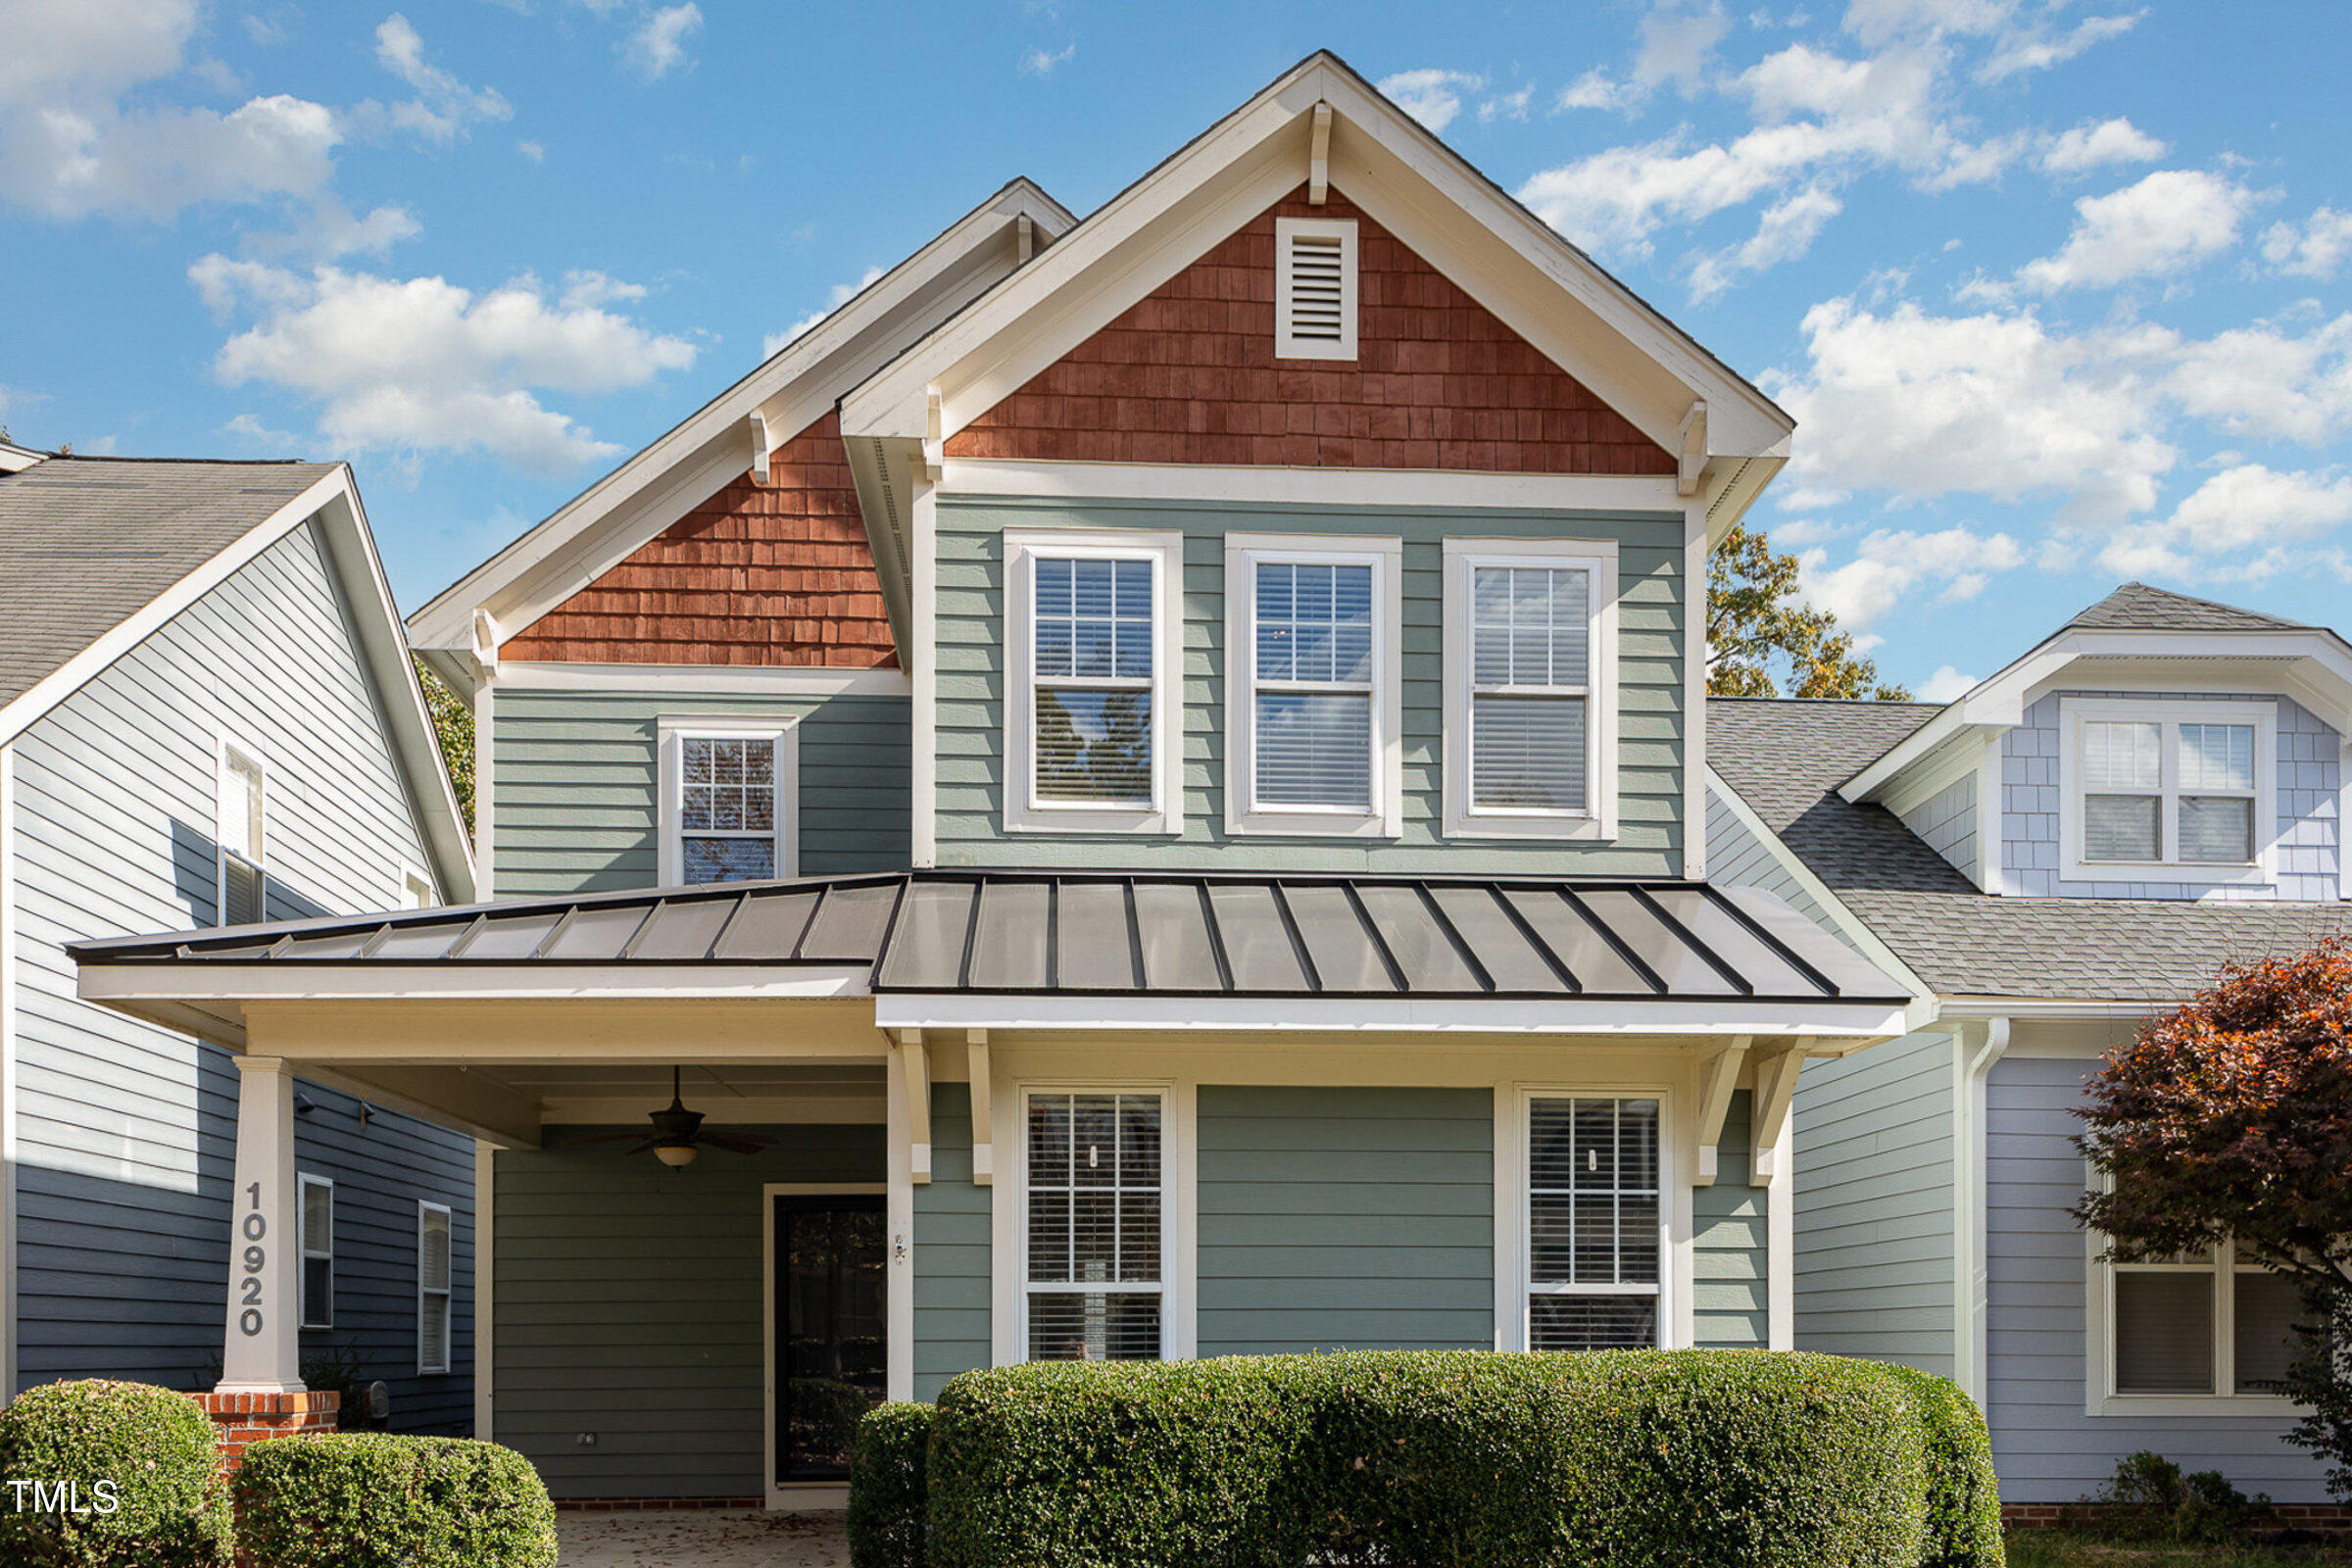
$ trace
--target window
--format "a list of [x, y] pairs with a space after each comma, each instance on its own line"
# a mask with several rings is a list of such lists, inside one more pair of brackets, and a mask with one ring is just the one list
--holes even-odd
[[1161, 1355], [1165, 1234], [1161, 1146], [1165, 1099], [1157, 1092], [1031, 1092], [1026, 1095], [1025, 1302], [1027, 1353], [1030, 1359], [1153, 1359]]
[[263, 764], [247, 751], [223, 741], [218, 755], [217, 791], [218, 890], [216, 923], [226, 927], [266, 920], [265, 837], [265, 781]]
[[2106, 1396], [2122, 1401], [2110, 1414], [2140, 1408], [2150, 1399], [2281, 1398], [2273, 1385], [2283, 1376], [2294, 1348], [2292, 1329], [2301, 1307], [2293, 1283], [2223, 1248], [2152, 1262], [2093, 1262], [2094, 1278], [2104, 1282], [2109, 1306]]
[[417, 1351], [419, 1374], [441, 1374], [452, 1370], [452, 1282], [451, 1212], [448, 1206], [420, 1200], [418, 1206]]
[[1276, 219], [1276, 358], [1349, 361], [1357, 359], [1358, 272], [1356, 223], [1350, 220]]
[[662, 762], [663, 823], [660, 881], [668, 886], [792, 877], [797, 874], [797, 722], [663, 716], [658, 726]]
[[1613, 838], [1615, 831], [1615, 552], [1612, 544], [1580, 542], [1447, 540], [1446, 545], [1445, 622], [1445, 818], [1449, 836]]
[[2080, 880], [2246, 880], [2266, 878], [2272, 829], [2260, 803], [2274, 798], [2276, 710], [2268, 703], [2066, 700], [2061, 706], [2065, 790], [2062, 811], [2067, 877]]
[[305, 1329], [320, 1329], [333, 1327], [334, 1267], [333, 1260], [333, 1183], [328, 1179], [302, 1173], [299, 1178], [301, 1201], [299, 1243], [302, 1266], [300, 1283], [299, 1325]]
[[1169, 533], [1041, 531], [1006, 534], [1008, 583], [1005, 825], [1008, 830], [1175, 832], [1182, 822], [1176, 770], [1181, 715], [1178, 676], [1181, 538]]
[[1662, 1190], [1659, 1100], [1544, 1095], [1528, 1101], [1527, 1347], [1540, 1351], [1653, 1347], [1661, 1344]]
[[1227, 537], [1227, 827], [1236, 832], [1394, 836], [1401, 829], [1401, 782], [1398, 568], [1401, 541], [1389, 539], [1336, 541], [1327, 537], [1233, 534]]

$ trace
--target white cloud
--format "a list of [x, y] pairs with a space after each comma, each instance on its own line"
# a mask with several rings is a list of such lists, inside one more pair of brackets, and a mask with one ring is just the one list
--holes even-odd
[[2164, 436], [2146, 371], [2176, 345], [2169, 334], [2141, 329], [2070, 336], [2047, 329], [2031, 312], [1939, 318], [1907, 301], [1882, 313], [1843, 297], [1817, 305], [1803, 318], [1808, 364], [1799, 373], [1769, 375], [1765, 382], [1806, 432], [1795, 448], [1790, 476], [1803, 486], [1845, 491], [1870, 490], [1914, 500], [1976, 493], [2009, 503], [2030, 496], [2062, 497], [2062, 515], [2076, 520], [2116, 521], [2155, 507], [2159, 478], [2177, 465], [2180, 454]]
[[1022, 58], [1017, 67], [1020, 74], [1040, 77], [1052, 74], [1057, 68], [1073, 59], [1078, 42], [1074, 39], [1058, 51], [1049, 51], [1041, 47], [1030, 50]]
[[1854, 558], [1841, 565], [1824, 570], [1827, 553], [1817, 549], [1800, 555], [1802, 592], [1809, 603], [1834, 614], [1843, 630], [1864, 631], [1916, 591], [1934, 584], [1944, 600], [1968, 600], [1983, 592], [1992, 573], [2016, 568], [2026, 558], [2016, 541], [2004, 532], [1982, 536], [1961, 525], [1929, 533], [1877, 529], [1862, 540]]
[[478, 294], [437, 276], [394, 278], [321, 266], [306, 272], [211, 254], [190, 268], [190, 279], [215, 310], [244, 309], [254, 323], [228, 340], [216, 357], [215, 370], [224, 385], [275, 385], [317, 408], [319, 440], [334, 451], [483, 452], [536, 473], [561, 477], [621, 450], [561, 412], [543, 406], [535, 393], [595, 394], [644, 383], [664, 371], [690, 368], [698, 347], [683, 338], [659, 333], [604, 307], [635, 289], [594, 273], [572, 273], [555, 299], [529, 275]]
[[1528, 83], [1511, 92], [1496, 94], [1480, 103], [1477, 114], [1481, 123], [1491, 123], [1500, 120], [1524, 122], [1527, 118], [1535, 89], [1533, 83]]
[[2109, 570], [2131, 576], [2265, 578], [2302, 564], [2308, 543], [2352, 521], [2352, 477], [2335, 472], [2277, 471], [2259, 464], [2242, 464], [2215, 473], [2180, 504], [2170, 518], [2118, 532], [2103, 550], [2099, 561]]
[[864, 288], [883, 276], [884, 269], [874, 266], [868, 268], [855, 283], [836, 283], [829, 291], [827, 306], [796, 320], [780, 333], [766, 334], [763, 338], [763, 358], [770, 357], [823, 319]]
[[1605, 69], [1594, 67], [1562, 89], [1554, 101], [1555, 112], [1583, 109], [1621, 111], [1631, 108], [1639, 102], [1641, 95], [1631, 84], [1612, 77]]
[[354, 215], [345, 203], [330, 192], [319, 196], [310, 213], [287, 234], [253, 236], [248, 243], [255, 252], [265, 255], [298, 254], [314, 260], [330, 260], [350, 254], [385, 255], [395, 243], [420, 235], [422, 227], [407, 209], [391, 205], [377, 206], [363, 217]]
[[2095, 45], [2129, 32], [2145, 13], [2085, 18], [2071, 29], [2055, 32], [2044, 21], [2001, 38], [1990, 57], [1978, 69], [1978, 79], [1990, 84], [2026, 72], [2045, 70], [2075, 58]]
[[1845, 29], [1871, 48], [1896, 40], [1951, 34], [1977, 36], [1991, 33], [2008, 24], [2016, 8], [2015, 0], [1850, 0], [1842, 22]]
[[1960, 671], [1953, 665], [1946, 663], [1937, 667], [1917, 689], [1915, 695], [1918, 701], [1939, 704], [1950, 703], [1974, 689], [1981, 678]]
[[543, 164], [545, 160], [545, 147], [541, 142], [534, 140], [521, 140], [516, 143], [516, 151], [533, 164]]
[[1806, 187], [1777, 202], [1762, 215], [1756, 233], [1740, 245], [1699, 259], [1690, 271], [1691, 298], [1703, 302], [1723, 292], [1740, 275], [1753, 273], [1805, 255], [1826, 223], [1842, 210], [1842, 202], [1819, 185]]
[[2342, 315], [2298, 334], [2287, 320], [2261, 320], [2180, 346], [2163, 387], [2168, 397], [2184, 411], [2234, 437], [2287, 440], [2314, 446], [2352, 432], [2352, 315]]
[[2262, 235], [2261, 244], [2264, 259], [2282, 273], [2330, 281], [2347, 259], [2352, 257], [2352, 215], [2323, 204], [2301, 226], [2283, 221], [2272, 224]]
[[689, 0], [685, 3], [654, 9], [620, 46], [621, 57], [631, 71], [646, 81], [660, 79], [674, 69], [691, 64], [686, 53], [686, 38], [700, 29], [704, 19], [698, 5]]
[[279, 452], [291, 451], [299, 445], [299, 437], [292, 433], [271, 428], [252, 414], [240, 413], [221, 425], [222, 432], [253, 444]]
[[2034, 161], [2038, 169], [2056, 177], [2076, 177], [2112, 164], [2153, 162], [2168, 151], [2166, 143], [2137, 129], [2127, 118], [2115, 118], [2094, 123], [2088, 122], [2048, 138]]
[[450, 72], [425, 60], [422, 38], [403, 15], [395, 12], [376, 27], [376, 62], [415, 90], [418, 96], [392, 105], [386, 113], [391, 125], [441, 146], [457, 140], [474, 121], [505, 121], [513, 117], [513, 108], [497, 89], [469, 87]]
[[1643, 88], [1672, 82], [1685, 96], [1694, 95], [1703, 82], [1715, 51], [1731, 27], [1718, 0], [1666, 0], [1644, 15], [1641, 26], [1641, 44], [1634, 61], [1633, 79]]
[[2221, 176], [2195, 170], [2167, 170], [2150, 173], [2130, 187], [2076, 202], [2077, 221], [2065, 246], [2055, 254], [2028, 264], [2018, 272], [2020, 282], [2046, 293], [2078, 286], [2110, 286], [2137, 277], [2179, 272], [2236, 245], [2239, 225], [2258, 200], [2256, 194]]
[[1441, 132], [1461, 112], [1464, 96], [1482, 90], [1486, 79], [1479, 74], [1434, 68], [1422, 68], [1394, 74], [1379, 80], [1377, 89], [1433, 132]]

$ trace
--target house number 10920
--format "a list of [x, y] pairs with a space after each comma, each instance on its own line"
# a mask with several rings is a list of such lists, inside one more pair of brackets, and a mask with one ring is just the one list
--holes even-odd
[[239, 1227], [246, 1242], [242, 1255], [243, 1277], [239, 1324], [240, 1332], [247, 1337], [258, 1337], [264, 1330], [264, 1281], [262, 1277], [267, 1261], [267, 1250], [262, 1245], [268, 1234], [268, 1221], [262, 1207], [262, 1185], [255, 1182], [248, 1187], [250, 1206]]

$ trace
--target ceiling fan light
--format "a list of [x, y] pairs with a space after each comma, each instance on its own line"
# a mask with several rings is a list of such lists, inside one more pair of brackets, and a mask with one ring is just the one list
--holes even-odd
[[673, 1168], [682, 1168], [694, 1162], [698, 1152], [696, 1147], [690, 1144], [658, 1146], [654, 1152], [662, 1162]]

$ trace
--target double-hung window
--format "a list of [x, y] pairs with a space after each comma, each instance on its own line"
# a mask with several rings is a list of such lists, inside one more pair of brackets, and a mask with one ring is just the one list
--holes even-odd
[[217, 925], [231, 926], [258, 922], [267, 918], [265, 858], [266, 828], [265, 769], [256, 756], [232, 743], [221, 743], [217, 759]]
[[1234, 832], [1395, 836], [1401, 817], [1398, 540], [1234, 534], [1227, 537], [1227, 827]]
[[451, 1209], [445, 1205], [419, 1200], [418, 1208], [417, 1335], [417, 1367], [419, 1374], [446, 1374], [452, 1366], [452, 1267]]
[[1162, 1150], [1165, 1096], [1155, 1091], [1030, 1091], [1025, 1095], [1025, 1350], [1030, 1359], [1155, 1359], [1162, 1354], [1166, 1230]]
[[2271, 703], [2065, 699], [2061, 703], [2063, 789], [2061, 818], [2067, 876], [2082, 881], [2238, 881], [2265, 878], [2274, 831], [2276, 755], [2276, 710]]
[[333, 1327], [334, 1265], [333, 1260], [333, 1182], [329, 1179], [303, 1173], [299, 1177], [301, 1202], [299, 1246], [301, 1260], [298, 1324], [305, 1329], [321, 1329]]
[[1181, 538], [1172, 534], [1059, 530], [1006, 533], [1008, 681], [1005, 702], [1007, 766], [1003, 809], [1007, 830], [1174, 833], [1181, 823], [1176, 756], [1181, 725], [1179, 643]]
[[1661, 1262], [1664, 1257], [1659, 1100], [1572, 1095], [1536, 1095], [1527, 1100], [1527, 1347], [1540, 1351], [1658, 1347], [1662, 1328]]
[[769, 719], [664, 717], [658, 724], [663, 808], [661, 883], [669, 886], [792, 877], [797, 874], [797, 724]]
[[[2093, 1281], [2104, 1293], [2105, 1387], [2090, 1390], [2094, 1412], [2165, 1414], [2167, 1400], [2180, 1401], [2180, 1413], [2211, 1411], [2217, 1399], [2281, 1400], [2278, 1387], [2296, 1348], [2292, 1329], [2300, 1314], [2299, 1295], [2291, 1281], [2237, 1255], [2233, 1247], [2226, 1247], [2148, 1262], [2092, 1261]], [[2094, 1288], [2093, 1324], [2100, 1325], [2098, 1293]]]
[[1575, 541], [1446, 540], [1445, 549], [1445, 818], [1447, 835], [1538, 838], [1615, 836], [1615, 549], [1610, 543]]

